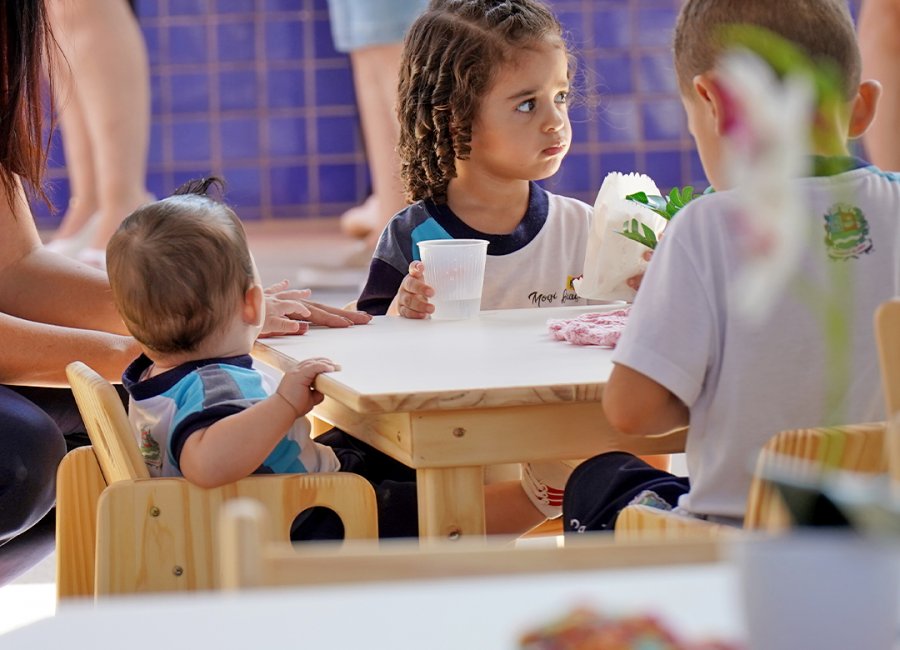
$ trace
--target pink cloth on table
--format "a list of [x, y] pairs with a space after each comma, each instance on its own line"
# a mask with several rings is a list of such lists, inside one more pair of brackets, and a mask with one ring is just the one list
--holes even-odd
[[563, 340], [576, 345], [590, 345], [614, 348], [627, 321], [630, 307], [617, 310], [608, 312], [583, 314], [573, 319], [549, 319], [547, 324], [551, 334], [556, 340]]

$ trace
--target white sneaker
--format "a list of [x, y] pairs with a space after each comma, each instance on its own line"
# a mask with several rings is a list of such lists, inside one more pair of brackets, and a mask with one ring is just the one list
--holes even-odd
[[523, 489], [536, 508], [549, 519], [561, 516], [564, 490], [566, 483], [575, 467], [582, 461], [552, 461], [523, 464], [523, 469], [521, 483]]

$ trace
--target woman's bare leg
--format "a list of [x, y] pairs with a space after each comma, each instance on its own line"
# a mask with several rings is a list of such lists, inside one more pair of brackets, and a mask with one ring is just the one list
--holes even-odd
[[397, 152], [399, 129], [395, 108], [396, 103], [400, 58], [403, 49], [400, 43], [359, 48], [350, 53], [354, 78], [354, 83], [374, 193], [367, 202], [351, 211], [342, 219], [342, 225], [348, 233], [375, 241], [391, 217], [407, 205], [399, 175], [400, 164]]
[[54, 0], [52, 12], [56, 36], [71, 68], [74, 85], [72, 95], [82, 108], [86, 130], [92, 146], [98, 198], [98, 224], [87, 247], [102, 250], [124, 216], [149, 199], [145, 183], [150, 116], [148, 59], [143, 39], [136, 19], [124, 0]]

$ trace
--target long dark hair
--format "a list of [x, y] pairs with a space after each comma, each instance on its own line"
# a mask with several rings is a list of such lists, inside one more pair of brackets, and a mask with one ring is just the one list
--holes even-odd
[[0, 188], [7, 202], [11, 204], [15, 195], [18, 178], [24, 179], [41, 199], [47, 200], [42, 184], [47, 158], [47, 143], [43, 139], [44, 120], [41, 87], [44, 65], [56, 43], [50, 29], [44, 0], [4, 0], [0, 12]]

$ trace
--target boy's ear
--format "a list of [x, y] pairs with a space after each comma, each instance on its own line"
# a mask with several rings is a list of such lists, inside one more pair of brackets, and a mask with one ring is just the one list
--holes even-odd
[[257, 284], [253, 284], [245, 293], [242, 310], [242, 319], [247, 325], [260, 326], [263, 324], [265, 317], [265, 297], [262, 287]]
[[705, 72], [695, 76], [692, 81], [695, 98], [699, 103], [707, 119], [712, 120], [716, 135], [720, 136], [724, 134], [735, 117], [732, 113], [732, 103], [728, 101], [728, 98], [712, 72]]
[[881, 96], [882, 88], [880, 82], [873, 80], [865, 80], [860, 85], [856, 96], [852, 101], [848, 134], [851, 139], [860, 137], [868, 129], [875, 117], [878, 102]]

